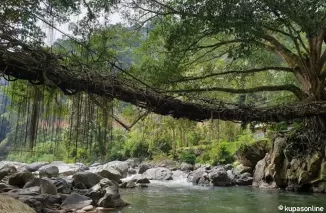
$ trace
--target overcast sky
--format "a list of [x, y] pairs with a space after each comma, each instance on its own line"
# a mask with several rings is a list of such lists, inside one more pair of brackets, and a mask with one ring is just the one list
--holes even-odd
[[[45, 44], [49, 45], [53, 44], [57, 39], [60, 39], [64, 37], [64, 35], [60, 32], [58, 30], [54, 29], [47, 24], [43, 22], [40, 21], [40, 25], [45, 32], [46, 34]], [[118, 13], [113, 13], [113, 14], [109, 16], [109, 23], [111, 24], [115, 24], [123, 22], [123, 20], [120, 14]], [[69, 23], [67, 23], [62, 25], [56, 24], [55, 23], [55, 27], [67, 34], [72, 36], [72, 32], [68, 30]], [[81, 19], [85, 16], [87, 12], [86, 8], [84, 8], [83, 10], [82, 8], [82, 13], [78, 16], [71, 16], [70, 18], [71, 22], [75, 23], [76, 22]], [[99, 23], [104, 25], [104, 19], [103, 17], [99, 19]]]

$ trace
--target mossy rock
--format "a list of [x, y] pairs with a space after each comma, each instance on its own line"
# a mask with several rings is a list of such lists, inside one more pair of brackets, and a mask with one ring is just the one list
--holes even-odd
[[262, 141], [257, 141], [253, 143], [246, 144], [242, 144], [238, 150], [236, 151], [235, 156], [237, 160], [238, 161], [245, 166], [251, 167], [253, 169], [259, 160], [263, 159], [270, 149], [270, 143], [266, 140], [260, 140]]

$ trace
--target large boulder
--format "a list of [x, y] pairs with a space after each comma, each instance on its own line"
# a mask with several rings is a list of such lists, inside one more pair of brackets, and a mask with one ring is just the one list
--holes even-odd
[[190, 182], [195, 185], [209, 185], [210, 183], [210, 181], [208, 175], [208, 169], [207, 171], [205, 167], [200, 167], [194, 171], [190, 172], [187, 177], [187, 181]]
[[259, 187], [265, 180], [265, 170], [267, 166], [267, 159], [269, 158], [269, 154], [266, 154], [265, 158], [257, 162], [255, 169], [255, 171], [253, 175], [253, 186], [255, 186]]
[[217, 167], [219, 168], [214, 168], [209, 174], [209, 179], [211, 180], [211, 184], [214, 186], [231, 186], [233, 183], [231, 179], [228, 175], [226, 170], [222, 167]]
[[173, 173], [169, 169], [162, 167], [156, 167], [158, 168], [153, 168], [149, 169], [141, 175], [143, 177], [141, 178], [146, 178], [150, 180], [170, 180], [174, 179], [172, 177]]
[[35, 172], [37, 171], [42, 167], [49, 164], [49, 162], [34, 162], [30, 164], [29, 164], [26, 166], [27, 170], [31, 172]]
[[0, 205], [1, 213], [36, 213], [35, 210], [30, 207], [22, 202], [18, 200], [8, 196], [2, 195], [0, 195]]
[[39, 171], [39, 176], [42, 177], [46, 177], [50, 178], [53, 177], [57, 177], [59, 174], [59, 170], [57, 166], [49, 164], [49, 165], [42, 166], [38, 171]]
[[247, 167], [251, 167], [253, 170], [258, 161], [264, 158], [265, 154], [269, 152], [270, 150], [270, 143], [266, 140], [261, 140], [253, 143], [244, 144], [240, 146], [240, 148], [236, 151], [235, 156], [237, 160], [238, 161], [243, 165]]
[[81, 209], [87, 206], [91, 205], [92, 201], [89, 197], [81, 195], [74, 193], [70, 195], [64, 200], [64, 201], [61, 206], [62, 209], [67, 210], [77, 209]]
[[34, 178], [34, 176], [31, 172], [25, 171], [27, 172], [20, 172], [10, 175], [8, 179], [8, 184], [11, 185], [16, 186], [20, 188], [24, 188], [22, 187], [29, 181]]
[[104, 166], [112, 167], [117, 170], [119, 171], [123, 178], [127, 177], [129, 167], [129, 163], [124, 161], [113, 161], [103, 165]]
[[120, 179], [122, 179], [122, 176], [120, 172], [116, 169], [106, 164], [101, 166], [100, 166], [96, 169], [96, 173], [104, 178], [109, 178], [107, 179], [113, 180], [117, 182], [120, 182]]
[[99, 207], [110, 208], [125, 207], [123, 206], [129, 205], [121, 199], [119, 192], [119, 188], [117, 185], [113, 184], [104, 184], [103, 186], [102, 184], [102, 189], [104, 192], [104, 196], [101, 198], [99, 200], [97, 204]]
[[103, 179], [104, 178], [96, 174], [89, 172], [79, 172], [73, 175], [73, 185], [75, 186], [79, 184], [83, 184], [88, 189], [92, 187], [98, 183], [99, 183], [101, 179]]
[[104, 179], [103, 179], [97, 184], [87, 191], [85, 195], [91, 198], [93, 202], [93, 204], [101, 207], [108, 208], [122, 207], [126, 205], [126, 204], [120, 197], [118, 186], [118, 184], [114, 181], [113, 181], [106, 178]]

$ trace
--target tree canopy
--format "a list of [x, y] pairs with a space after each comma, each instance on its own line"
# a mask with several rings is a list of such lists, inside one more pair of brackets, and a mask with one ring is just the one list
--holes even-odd
[[[322, 1], [295, 0], [285, 1], [272, 1], [268, 0], [252, 1], [235, 0], [231, 1], [169, 1], [147, 0], [117, 2], [113, 1], [49, 1], [45, 2], [31, 1], [7, 1], [0, 7], [0, 15], [5, 20], [1, 25], [2, 61], [1, 68], [5, 74], [39, 83], [45, 83], [44, 72], [54, 85], [60, 88], [67, 94], [73, 94], [77, 91], [84, 91], [129, 102], [157, 113], [199, 120], [214, 118], [251, 121], [256, 120], [266, 121], [271, 120], [276, 121], [324, 113], [323, 102], [309, 103], [313, 101], [325, 101], [326, 54], [325, 46], [326, 34], [326, 3]], [[69, 21], [69, 16], [79, 14], [84, 17], [76, 23], [71, 23], [70, 28], [74, 34], [61, 44], [72, 42], [85, 52], [79, 56], [70, 48], [47, 48], [39, 44], [44, 36], [38, 22], [42, 22], [62, 33], [55, 23], [63, 23]], [[100, 25], [98, 19], [106, 16], [121, 5], [129, 7], [124, 11], [129, 21], [128, 31], [135, 30], [135, 34], [125, 35], [139, 39], [130, 43], [126, 39], [110, 47], [106, 42], [115, 36], [105, 29], [111, 27], [107, 25]], [[284, 103], [305, 103], [294, 107], [273, 107], [267, 102], [274, 96], [274, 92], [278, 92]], [[121, 59], [115, 52], [129, 51], [130, 60], [122, 66]], [[127, 32], [122, 30], [114, 32], [122, 35]], [[14, 46], [15, 52], [9, 51]], [[258, 107], [261, 103], [265, 108]]]

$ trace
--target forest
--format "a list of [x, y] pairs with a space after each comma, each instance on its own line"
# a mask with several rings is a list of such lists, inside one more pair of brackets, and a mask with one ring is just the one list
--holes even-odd
[[[28, 163], [62, 161], [66, 163], [83, 163], [87, 165], [132, 159], [136, 159], [156, 165], [168, 161], [193, 165], [208, 165], [213, 166], [230, 165], [234, 168], [246, 166], [253, 176], [253, 184], [263, 188], [279, 188], [295, 191], [326, 192], [326, 2], [322, 0], [204, 0], [28, 0], [2, 0], [0, 7], [0, 70], [2, 77], [0, 83], [0, 160]], [[210, 176], [211, 184], [219, 186]]]

